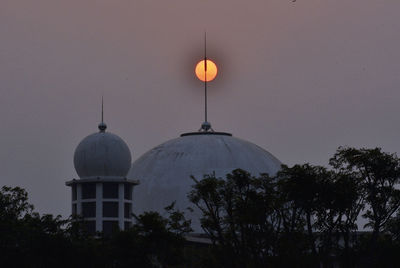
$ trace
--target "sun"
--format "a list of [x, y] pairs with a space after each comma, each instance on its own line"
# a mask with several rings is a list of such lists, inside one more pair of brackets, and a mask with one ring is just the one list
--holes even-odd
[[198, 62], [195, 68], [195, 72], [198, 79], [204, 82], [206, 81], [208, 82], [214, 80], [217, 74], [218, 70], [216, 64], [212, 61], [207, 59], [206, 62], [207, 71], [206, 69], [205, 71], [205, 60], [200, 60], [202, 61]]

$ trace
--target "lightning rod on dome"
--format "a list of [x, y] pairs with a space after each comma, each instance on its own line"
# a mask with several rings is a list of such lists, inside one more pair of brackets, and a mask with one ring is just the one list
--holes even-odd
[[205, 121], [203, 122], [199, 131], [205, 131], [203, 132], [212, 131], [211, 125], [208, 121], [207, 92], [207, 83], [215, 78], [217, 73], [217, 68], [214, 62], [213, 62], [207, 58], [207, 46], [206, 31], [204, 34], [204, 59], [197, 64], [196, 67], [195, 71], [197, 76], [200, 80], [204, 82], [204, 113]]
[[207, 49], [206, 31], [204, 34], [204, 74], [205, 82], [204, 80], [205, 90], [205, 122], [209, 122], [207, 120], [207, 52], [206, 47]]
[[107, 126], [104, 122], [104, 104], [103, 97], [102, 95], [101, 106], [101, 122], [98, 126], [98, 127], [100, 131], [101, 132], [105, 132], [105, 131], [107, 127]]

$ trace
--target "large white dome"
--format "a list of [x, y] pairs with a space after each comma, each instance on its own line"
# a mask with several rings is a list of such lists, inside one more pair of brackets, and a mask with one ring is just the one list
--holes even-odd
[[[183, 210], [192, 205], [188, 200], [187, 196], [193, 184], [192, 175], [199, 179], [203, 178], [203, 175], [215, 172], [216, 176], [223, 177], [234, 169], [241, 168], [256, 176], [263, 172], [273, 175], [281, 168], [281, 162], [271, 154], [259, 146], [244, 140], [233, 137], [229, 134], [218, 132], [195, 132], [181, 135], [181, 137], [168, 141], [152, 149], [134, 162], [127, 177], [139, 180], [140, 184], [135, 188], [133, 208], [135, 213], [153, 210], [164, 214], [164, 207], [176, 200], [176, 208]], [[200, 226], [198, 221], [199, 215], [196, 211], [190, 217], [195, 231], [200, 231]]]
[[77, 173], [80, 178], [91, 178], [95, 177], [110, 178], [126, 177], [131, 165], [131, 153], [126, 143], [118, 136], [109, 132], [105, 132], [106, 126], [103, 122], [99, 126], [100, 132], [89, 135], [80, 142], [75, 151], [74, 156], [74, 165]]

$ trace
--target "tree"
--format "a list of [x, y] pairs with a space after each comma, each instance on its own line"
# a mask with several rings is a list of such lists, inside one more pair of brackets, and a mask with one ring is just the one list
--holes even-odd
[[285, 206], [290, 214], [286, 213], [281, 214], [284, 226], [291, 226], [287, 228], [287, 232], [292, 232], [296, 230], [301, 233], [305, 224], [308, 236], [309, 248], [315, 256], [317, 252], [315, 242], [315, 238], [313, 230], [314, 215], [321, 204], [320, 199], [321, 183], [322, 179], [327, 172], [325, 168], [308, 164], [296, 165], [290, 168], [284, 165], [277, 175], [278, 189], [286, 204]]
[[28, 201], [28, 195], [26, 191], [18, 186], [13, 188], [5, 186], [0, 190], [0, 251], [2, 254], [2, 264], [6, 267], [50, 267], [55, 266], [62, 267], [67, 266], [72, 257], [67, 255], [71, 252], [70, 243], [65, 236], [65, 231], [63, 227], [68, 223], [59, 216], [45, 215], [41, 216], [33, 211], [34, 207]]
[[19, 187], [14, 187], [2, 186], [0, 193], [0, 218], [3, 222], [7, 220], [14, 221], [20, 219], [24, 216], [31, 213], [33, 210], [33, 205], [28, 203], [28, 196], [27, 192], [23, 189]]
[[85, 225], [83, 219], [74, 217], [63, 219], [59, 216], [55, 216], [49, 214], [41, 215], [35, 212], [33, 207], [28, 201], [28, 194], [24, 189], [17, 187], [3, 187], [0, 192], [0, 238], [1, 266], [8, 267], [151, 267], [177, 266], [184, 263], [184, 235], [191, 230], [190, 223], [180, 211], [175, 210], [173, 203], [166, 208], [169, 217], [165, 218], [155, 212], [148, 212], [134, 217], [136, 221], [131, 228], [125, 231], [118, 231], [110, 236], [92, 235], [85, 231]]
[[[176, 215], [180, 213], [176, 211], [170, 211], [174, 219], [162, 217], [158, 212], [146, 212], [135, 217], [136, 222], [128, 230], [116, 232], [110, 236], [101, 238], [101, 243], [102, 251], [107, 253], [101, 257], [103, 265], [117, 267], [167, 267], [184, 263], [183, 251], [185, 240], [183, 235], [190, 231], [190, 228], [182, 228], [182, 226], [187, 226], [187, 221], [182, 217]], [[168, 209], [173, 209], [169, 205]], [[177, 216], [180, 219], [176, 220]]]
[[331, 256], [335, 256], [337, 262], [342, 255], [342, 265], [347, 268], [350, 264], [350, 244], [356, 242], [355, 235], [350, 235], [356, 231], [358, 227], [356, 222], [361, 211], [364, 207], [364, 200], [362, 196], [359, 182], [352, 177], [342, 173], [333, 171], [328, 171], [320, 182], [319, 201], [317, 208], [315, 218], [315, 228], [319, 235], [321, 242], [320, 253], [326, 263], [330, 263]]
[[393, 215], [399, 209], [400, 203], [400, 191], [395, 187], [400, 181], [400, 160], [396, 155], [383, 152], [380, 148], [370, 149], [361, 149], [342, 147], [337, 150], [334, 156], [330, 161], [330, 164], [341, 172], [350, 176], [359, 181], [361, 186], [364, 198], [366, 202], [366, 210], [363, 216], [369, 221], [364, 227], [371, 227], [373, 231], [371, 239], [372, 244], [376, 243], [379, 235]]
[[343, 180], [339, 180], [339, 177], [335, 172], [328, 170], [324, 167], [307, 164], [290, 166], [283, 165], [276, 177], [279, 195], [282, 202], [280, 209], [280, 215], [283, 223], [284, 229], [280, 236], [281, 241], [283, 236], [289, 236], [291, 242], [296, 241], [300, 247], [295, 248], [290, 244], [286, 244], [281, 254], [285, 254], [288, 249], [294, 248], [290, 252], [290, 256], [307, 256], [311, 251], [312, 255], [309, 265], [318, 266], [318, 258], [329, 266], [330, 256], [338, 250], [339, 238], [338, 232], [341, 225], [345, 226], [343, 215], [347, 206], [353, 205], [344, 202], [347, 192], [342, 192], [341, 188]]
[[257, 178], [252, 176], [247, 172], [236, 168], [231, 174], [227, 174], [226, 179], [216, 178], [215, 174], [207, 175], [200, 181], [193, 177], [195, 184], [189, 195], [190, 201], [203, 212], [201, 220], [202, 227], [209, 236], [213, 243], [215, 255], [220, 261], [220, 265], [226, 267], [264, 267], [267, 265], [269, 256], [273, 255], [277, 231], [280, 223], [275, 206], [276, 199], [274, 182], [272, 178], [265, 174]]

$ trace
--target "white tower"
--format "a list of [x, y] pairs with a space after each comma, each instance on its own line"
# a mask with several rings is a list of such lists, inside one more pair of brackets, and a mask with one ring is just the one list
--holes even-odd
[[131, 165], [131, 154], [127, 145], [121, 138], [114, 134], [105, 131], [107, 127], [102, 118], [102, 122], [98, 126], [99, 132], [89, 135], [80, 142], [74, 153], [74, 165], [79, 178], [66, 182], [66, 185], [72, 187], [72, 214], [81, 215], [84, 219], [87, 225], [87, 230], [92, 233], [96, 231], [108, 234], [117, 228], [121, 230], [127, 229], [132, 224], [132, 209], [133, 187], [139, 183], [138, 181], [129, 179], [126, 177]]

